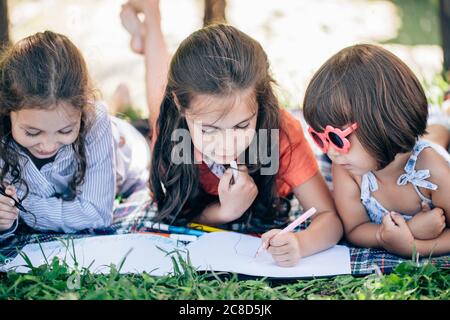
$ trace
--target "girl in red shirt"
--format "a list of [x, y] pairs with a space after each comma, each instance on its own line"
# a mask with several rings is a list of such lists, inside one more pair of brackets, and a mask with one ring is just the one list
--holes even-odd
[[[334, 246], [342, 236], [342, 225], [336, 213], [331, 195], [320, 173], [312, 151], [304, 137], [300, 123], [280, 107], [273, 91], [274, 82], [269, 71], [269, 65], [266, 54], [258, 42], [232, 26], [222, 25], [209, 26], [195, 32], [183, 41], [172, 58], [167, 76], [167, 54], [159, 23], [158, 1], [129, 1], [122, 9], [122, 21], [133, 36], [132, 44], [135, 51], [143, 51], [146, 58], [147, 96], [153, 133], [151, 138], [153, 146], [150, 185], [153, 197], [158, 207], [157, 220], [173, 224], [184, 224], [191, 221], [214, 226], [237, 221], [243, 222], [251, 229], [257, 224], [277, 220], [283, 211], [283, 199], [291, 193], [296, 196], [304, 210], [315, 207], [317, 212], [306, 231], [276, 235], [280, 229], [265, 230], [262, 240], [269, 243], [268, 249], [279, 266], [294, 266], [300, 258]], [[228, 167], [234, 160], [240, 164], [237, 170]], [[142, 11], [145, 19], [141, 26], [138, 15]]]

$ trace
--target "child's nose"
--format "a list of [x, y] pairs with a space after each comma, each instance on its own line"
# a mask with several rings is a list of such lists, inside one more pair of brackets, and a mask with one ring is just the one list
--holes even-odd
[[51, 152], [56, 150], [58, 146], [57, 143], [53, 142], [46, 142], [41, 144], [41, 148], [43, 152]]
[[339, 152], [330, 144], [328, 148], [327, 154], [330, 159], [332, 160], [337, 158], [341, 155], [340, 152]]
[[221, 154], [225, 154], [229, 155], [229, 154], [234, 152], [236, 143], [236, 138], [232, 130], [226, 130], [225, 133], [220, 136], [216, 142], [216, 148], [220, 150]]
[[226, 144], [222, 144], [222, 146], [217, 148], [216, 149], [216, 153], [221, 155], [224, 156], [229, 156], [234, 154], [235, 149], [233, 144], [232, 143], [228, 143]]

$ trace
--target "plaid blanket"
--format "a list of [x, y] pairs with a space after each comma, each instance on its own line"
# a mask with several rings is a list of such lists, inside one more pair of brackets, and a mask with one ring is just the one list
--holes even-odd
[[[136, 203], [132, 203], [128, 205], [123, 205], [116, 209], [114, 222], [109, 228], [85, 230], [75, 234], [36, 233], [23, 223], [21, 223], [15, 237], [11, 237], [0, 244], [0, 256], [4, 262], [7, 259], [13, 259], [26, 244], [52, 241], [60, 239], [77, 238], [111, 234], [135, 233], [149, 230], [157, 207], [147, 202], [141, 205]], [[353, 275], [364, 275], [374, 273], [377, 269], [384, 273], [389, 273], [400, 263], [406, 260], [388, 253], [384, 250], [361, 248], [356, 248], [343, 241], [339, 244], [346, 245], [350, 248], [351, 271]], [[450, 256], [443, 256], [430, 259], [430, 262], [443, 268], [450, 269]], [[419, 263], [425, 263], [429, 259], [423, 258]], [[307, 222], [299, 228], [306, 228], [309, 222]]]

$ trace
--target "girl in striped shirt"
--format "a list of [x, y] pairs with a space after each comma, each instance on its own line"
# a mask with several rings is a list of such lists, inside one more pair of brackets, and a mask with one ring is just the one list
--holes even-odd
[[114, 198], [118, 194], [126, 197], [132, 192], [145, 187], [148, 179], [149, 148], [143, 136], [125, 121], [109, 116], [105, 107], [95, 101], [95, 94], [90, 82], [85, 61], [76, 46], [65, 36], [48, 31], [29, 36], [6, 50], [0, 60], [0, 180], [6, 194], [19, 201], [28, 212], [22, 212], [17, 208], [11, 198], [0, 195], [0, 241], [14, 234], [20, 216], [26, 224], [36, 229], [70, 233], [83, 229], [105, 227], [112, 223]]

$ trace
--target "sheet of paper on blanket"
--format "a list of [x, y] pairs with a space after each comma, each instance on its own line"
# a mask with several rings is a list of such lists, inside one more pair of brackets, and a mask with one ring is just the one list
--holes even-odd
[[344, 246], [335, 246], [312, 256], [301, 259], [296, 266], [287, 268], [277, 266], [268, 252], [262, 251], [255, 259], [255, 254], [261, 243], [260, 238], [232, 232], [214, 232], [202, 236], [201, 240], [191, 243], [188, 247], [191, 259], [198, 268], [202, 270], [208, 270], [234, 272], [247, 275], [280, 278], [294, 278], [326, 276], [330, 276], [342, 274], [350, 274], [351, 270], [349, 249]]
[[[304, 258], [294, 267], [289, 268], [277, 267], [270, 254], [263, 252], [254, 258], [255, 253], [260, 244], [260, 238], [233, 232], [214, 232], [202, 236], [195, 242], [185, 245], [173, 239], [159, 236], [144, 234], [130, 234], [94, 237], [45, 243], [41, 244], [49, 262], [55, 255], [65, 260], [70, 265], [74, 265], [72, 242], [79, 267], [88, 267], [94, 273], [108, 273], [112, 263], [118, 266], [126, 258], [119, 273], [139, 273], [145, 271], [152, 275], [159, 276], [173, 273], [173, 264], [171, 258], [176, 250], [186, 260], [188, 250], [191, 263], [200, 271], [219, 271], [234, 272], [247, 275], [280, 278], [294, 278], [328, 276], [351, 273], [349, 248], [342, 246], [337, 246], [309, 257]], [[26, 254], [34, 266], [45, 264], [45, 260], [38, 243], [25, 246], [21, 254]], [[17, 272], [25, 272], [29, 271], [23, 258], [19, 255], [12, 261], [3, 267], [4, 271], [15, 267]]]
[[125, 260], [119, 273], [139, 273], [146, 271], [154, 275], [164, 275], [172, 271], [172, 263], [170, 257], [165, 252], [171, 252], [176, 248], [180, 248], [181, 255], [185, 245], [178, 246], [178, 241], [168, 238], [154, 235], [136, 234], [123, 234], [119, 235], [88, 237], [79, 239], [54, 241], [38, 244], [30, 244], [25, 246], [20, 254], [8, 264], [2, 267], [3, 270], [13, 267], [18, 272], [25, 273], [29, 271], [28, 267], [23, 266], [27, 264], [21, 255], [25, 254], [35, 267], [50, 262], [54, 256], [66, 261], [69, 266], [74, 266], [76, 260], [79, 268], [88, 267], [92, 273], [110, 273], [110, 264], [115, 264], [117, 268], [125, 258]]

